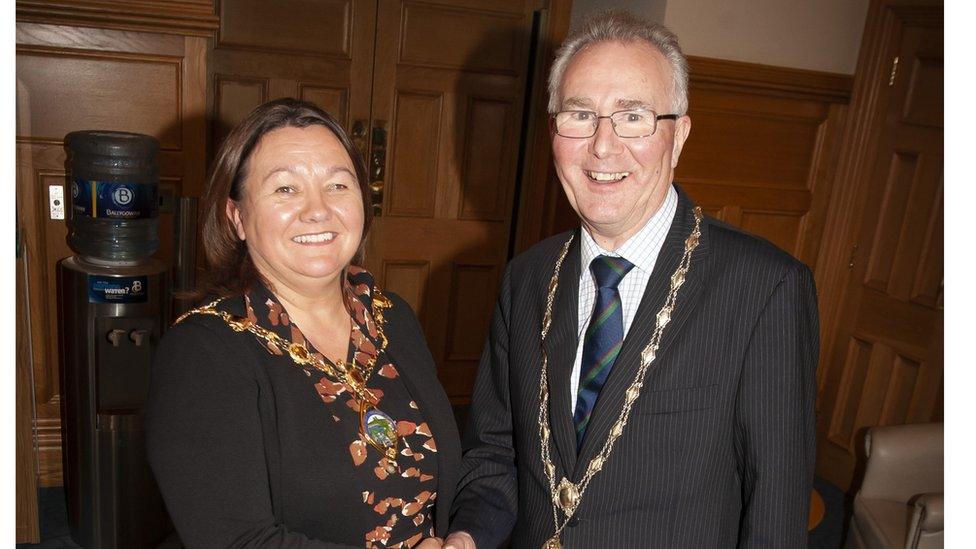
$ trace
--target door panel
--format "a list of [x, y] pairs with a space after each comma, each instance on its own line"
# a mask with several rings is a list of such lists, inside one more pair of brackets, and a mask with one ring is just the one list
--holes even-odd
[[[159, 139], [161, 150], [178, 150], [182, 147], [180, 126], [173, 123], [180, 120], [179, 94], [181, 73], [180, 59], [129, 53], [58, 52], [22, 47], [17, 58], [21, 85], [31, 90], [29, 118], [23, 118], [21, 124], [29, 124], [31, 138], [60, 144], [66, 134], [78, 128], [110, 128], [114, 130], [146, 133]], [[38, 108], [45, 105], [85, 105], [83, 109], [64, 109]]]
[[[386, 208], [386, 215], [419, 218], [434, 218], [436, 197], [437, 169], [439, 154], [440, 131], [443, 121], [443, 95], [434, 93], [403, 91], [396, 94], [394, 109], [398, 115], [392, 127], [393, 131], [390, 140], [392, 154], [388, 167], [389, 181], [396, 181], [396, 185], [391, 185], [387, 192], [389, 202]], [[400, 163], [399, 159], [407, 160]]]
[[350, 131], [354, 119], [369, 119], [375, 25], [376, 0], [284, 0], [273, 2], [261, 0], [221, 0], [219, 4], [220, 27], [210, 70], [214, 90], [211, 108], [213, 128], [214, 150], [233, 127], [254, 108], [266, 101], [282, 97], [296, 97], [313, 102], [331, 113]]
[[349, 31], [353, 28], [350, 24], [354, 12], [352, 0], [278, 0], [274, 2], [263, 0], [224, 0], [219, 3], [220, 26], [218, 43], [224, 47], [262, 51], [281, 52], [349, 58], [353, 40]]
[[385, 161], [384, 172], [376, 176], [375, 219], [366, 254], [367, 267], [379, 276], [381, 285], [405, 296], [419, 314], [444, 386], [454, 403], [466, 403], [487, 331], [500, 275], [507, 260], [516, 167], [533, 12], [520, 0], [492, 2], [490, 6], [462, 1], [425, 2], [379, 0], [372, 112], [373, 126], [387, 129], [386, 155], [371, 153], [371, 172]]
[[856, 255], [852, 257], [850, 281], [841, 308], [834, 346], [824, 353], [830, 369], [821, 395], [824, 403], [820, 420], [819, 472], [840, 487], [851, 488], [865, 427], [941, 420], [942, 353], [943, 205], [942, 58], [942, 24], [897, 19], [897, 13], [890, 52], [899, 59], [895, 75], [877, 87], [882, 95], [879, 143], [869, 178], [858, 203], [859, 228], [855, 229]]
[[487, 11], [454, 5], [450, 2], [440, 2], [439, 5], [406, 1], [395, 1], [382, 4], [384, 13], [391, 17], [399, 10], [402, 25], [399, 43], [399, 62], [416, 66], [424, 66], [518, 75], [523, 69], [522, 2], [516, 0], [505, 3], [499, 2], [495, 8], [502, 11]]

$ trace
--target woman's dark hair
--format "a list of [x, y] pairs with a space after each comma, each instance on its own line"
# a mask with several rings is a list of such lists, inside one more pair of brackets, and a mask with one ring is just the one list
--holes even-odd
[[286, 127], [304, 128], [315, 125], [323, 126], [333, 133], [352, 160], [363, 201], [364, 217], [362, 240], [352, 263], [361, 264], [372, 217], [366, 169], [359, 151], [336, 120], [324, 110], [310, 103], [292, 98], [284, 98], [268, 102], [254, 109], [230, 132], [217, 153], [201, 203], [202, 241], [206, 261], [206, 265], [193, 297], [215, 296], [226, 297], [248, 291], [260, 276], [248, 253], [246, 244], [238, 238], [234, 225], [226, 214], [227, 199], [241, 200], [250, 156], [262, 137], [275, 130]]

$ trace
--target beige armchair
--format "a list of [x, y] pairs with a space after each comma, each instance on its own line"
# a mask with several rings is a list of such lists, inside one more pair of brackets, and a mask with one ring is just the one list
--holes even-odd
[[943, 547], [943, 423], [930, 423], [870, 428], [865, 441], [867, 462], [863, 483], [854, 500], [854, 510], [845, 546], [848, 549], [891, 549], [895, 548], [928, 549]]

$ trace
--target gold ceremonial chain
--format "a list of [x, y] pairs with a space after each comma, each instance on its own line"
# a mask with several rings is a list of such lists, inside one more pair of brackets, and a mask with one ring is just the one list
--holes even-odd
[[[264, 341], [266, 347], [280, 350], [284, 349], [296, 364], [313, 367], [353, 390], [359, 403], [360, 428], [365, 440], [388, 459], [386, 470], [391, 473], [397, 469], [398, 436], [396, 434], [395, 422], [375, 406], [377, 399], [366, 385], [373, 372], [376, 360], [385, 349], [388, 342], [383, 329], [384, 321], [383, 310], [392, 306], [392, 302], [378, 290], [374, 289], [372, 297], [373, 315], [380, 345], [375, 356], [371, 358], [363, 368], [354, 361], [337, 360], [334, 365], [314, 356], [303, 343], [292, 342], [258, 325], [247, 318], [234, 315], [215, 308], [224, 298], [218, 299], [202, 307], [188, 311], [175, 320], [174, 325], [179, 323], [192, 314], [205, 314], [220, 317], [235, 332], [249, 332]], [[379, 422], [384, 428], [378, 432], [367, 424], [366, 419], [371, 410], [382, 416]], [[393, 422], [392, 429], [381, 424], [386, 420]]]
[[[666, 325], [670, 322], [675, 305], [678, 291], [683, 284], [690, 265], [691, 255], [699, 243], [702, 214], [700, 207], [694, 207], [695, 225], [690, 235], [686, 238], [684, 253], [678, 267], [671, 277], [670, 289], [665, 304], [656, 316], [656, 326], [648, 344], [641, 353], [641, 363], [633, 381], [626, 391], [624, 404], [599, 454], [590, 461], [583, 477], [577, 484], [564, 477], [556, 485], [555, 468], [551, 458], [547, 379], [548, 358], [543, 345], [542, 352], [542, 363], [539, 394], [541, 404], [538, 418], [542, 463], [550, 486], [555, 533], [543, 545], [543, 549], [561, 549], [560, 535], [577, 509], [592, 478], [599, 472], [610, 455], [616, 441], [623, 433], [634, 403], [640, 394], [647, 371], [654, 360]], [[545, 311], [542, 324], [541, 341], [544, 345], [551, 324], [553, 303], [558, 285], [559, 272], [573, 240], [573, 236], [565, 243], [557, 261], [549, 285]], [[561, 509], [566, 518], [560, 523], [557, 509]]]

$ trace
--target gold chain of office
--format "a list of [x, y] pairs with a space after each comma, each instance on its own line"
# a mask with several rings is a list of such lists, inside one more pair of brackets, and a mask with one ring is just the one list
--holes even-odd
[[[264, 342], [266, 346], [282, 350], [298, 365], [311, 367], [323, 372], [336, 381], [344, 384], [352, 390], [359, 405], [361, 431], [364, 439], [388, 460], [384, 467], [390, 474], [397, 469], [398, 437], [396, 431], [396, 422], [386, 414], [378, 410], [374, 403], [379, 401], [367, 385], [374, 369], [376, 360], [387, 346], [388, 340], [384, 332], [384, 310], [391, 307], [392, 303], [378, 288], [372, 293], [373, 317], [376, 327], [377, 339], [380, 343], [375, 356], [371, 357], [365, 366], [358, 365], [355, 360], [351, 361], [337, 360], [333, 363], [324, 360], [312, 354], [304, 343], [290, 341], [244, 317], [233, 315], [216, 307], [224, 298], [218, 299], [202, 307], [187, 311], [175, 321], [174, 325], [179, 323], [189, 316], [195, 314], [213, 315], [219, 317], [235, 332], [249, 332]], [[392, 423], [392, 428], [388, 427], [384, 437], [374, 436], [365, 424], [365, 416], [371, 410], [375, 410], [387, 421]]]
[[[640, 366], [632, 382], [626, 391], [624, 404], [599, 454], [590, 460], [583, 478], [576, 484], [564, 477], [557, 484], [555, 478], [555, 467], [551, 458], [547, 377], [548, 359], [544, 346], [542, 350], [542, 364], [539, 389], [540, 407], [538, 419], [542, 463], [550, 487], [555, 533], [543, 545], [543, 549], [558, 549], [562, 547], [560, 536], [577, 509], [591, 480], [603, 467], [614, 447], [615, 442], [624, 432], [634, 403], [640, 394], [646, 375], [659, 347], [664, 329], [670, 321], [675, 307], [678, 291], [683, 284], [690, 266], [691, 255], [699, 243], [702, 214], [700, 207], [694, 207], [695, 224], [691, 233], [686, 239], [682, 258], [670, 281], [670, 288], [665, 303], [656, 316], [656, 326], [650, 340], [642, 352]], [[544, 345], [551, 324], [553, 303], [558, 285], [559, 272], [573, 240], [572, 235], [562, 248], [549, 284], [545, 311], [542, 324], [541, 341]], [[566, 517], [560, 522], [558, 512], [560, 508]]]

